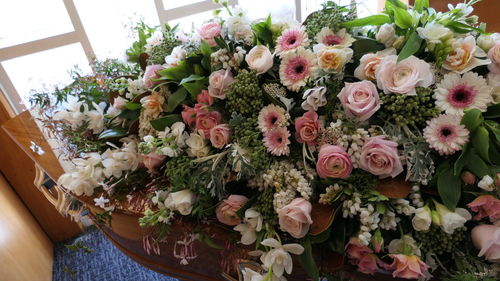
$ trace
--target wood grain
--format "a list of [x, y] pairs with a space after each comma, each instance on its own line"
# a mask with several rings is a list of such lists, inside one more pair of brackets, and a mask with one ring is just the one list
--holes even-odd
[[53, 258], [52, 243], [8, 184], [1, 174], [0, 176], [0, 280], [17, 281], [48, 281], [52, 280], [52, 268]]
[[[48, 172], [50, 177], [57, 180], [58, 177], [63, 171], [49, 145], [44, 139], [42, 134], [27, 110], [19, 115], [5, 122], [2, 126], [3, 130], [0, 130], [0, 144], [2, 148], [2, 153], [0, 153], [0, 169], [16, 192], [49, 237], [54, 242], [62, 241], [74, 236], [78, 235], [81, 231], [77, 224], [68, 218], [62, 217], [56, 209], [48, 202], [43, 194], [34, 186], [35, 170], [34, 163], [37, 162]], [[44, 150], [45, 154], [41, 156], [35, 153], [29, 148], [31, 144], [31, 140], [35, 140]]]

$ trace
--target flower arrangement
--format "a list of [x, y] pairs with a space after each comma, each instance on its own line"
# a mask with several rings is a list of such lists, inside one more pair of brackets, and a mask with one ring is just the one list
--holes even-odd
[[107, 61], [99, 64], [96, 76], [76, 76], [75, 83], [54, 93], [40, 93], [33, 96], [33, 103], [40, 106], [49, 130], [69, 145], [66, 152], [76, 167], [59, 178], [59, 184], [77, 196], [94, 196], [96, 204], [111, 213], [117, 201], [146, 195], [137, 208], [145, 213], [139, 224], [151, 231], [156, 244], [166, 238], [171, 221], [180, 217], [196, 223], [221, 224], [231, 228], [239, 243], [254, 247], [253, 255], [260, 257], [262, 271], [243, 270], [244, 280], [284, 280], [293, 270], [292, 256], [296, 256], [314, 281], [322, 277], [333, 280], [335, 273], [316, 266], [312, 249], [319, 248], [346, 256], [349, 263], [365, 274], [383, 272], [407, 279], [430, 279], [435, 271], [448, 280], [496, 280], [500, 275], [500, 137], [500, 35], [486, 33], [484, 24], [471, 14], [475, 0], [453, 6], [446, 12], [435, 12], [426, 0], [416, 0], [413, 8], [397, 0], [388, 0], [381, 14], [357, 19], [355, 6], [339, 6], [330, 1], [301, 24], [294, 21], [276, 21], [270, 17], [253, 21], [241, 10], [221, 1], [215, 17], [189, 34], [168, 26], [163, 31], [141, 24], [137, 25], [139, 39], [127, 52], [129, 63]]

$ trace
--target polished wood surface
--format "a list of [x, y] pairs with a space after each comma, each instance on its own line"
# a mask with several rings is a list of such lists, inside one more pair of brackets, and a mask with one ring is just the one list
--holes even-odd
[[[56, 209], [34, 185], [35, 173], [35, 163], [39, 163], [52, 179], [56, 180], [63, 171], [49, 145], [45, 140], [36, 123], [32, 120], [29, 112], [25, 111], [19, 115], [3, 123], [0, 133], [0, 143], [1, 147], [0, 160], [0, 169], [7, 180], [27, 207], [51, 240], [54, 242], [62, 241], [79, 234], [81, 230], [79, 226], [69, 218], [63, 217]], [[45, 152], [42, 156], [35, 153], [30, 149], [31, 141], [34, 141], [41, 146]]]
[[48, 281], [52, 280], [53, 245], [45, 233], [29, 212], [3, 177], [0, 174], [0, 280], [11, 281]]

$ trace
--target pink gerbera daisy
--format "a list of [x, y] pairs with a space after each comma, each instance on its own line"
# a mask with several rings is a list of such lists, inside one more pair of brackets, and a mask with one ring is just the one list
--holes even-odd
[[449, 114], [456, 114], [463, 115], [463, 109], [476, 108], [484, 112], [489, 104], [492, 102], [492, 88], [489, 86], [484, 78], [473, 72], [468, 72], [462, 75], [451, 73], [445, 75], [442, 80], [437, 86], [434, 96], [437, 106]]
[[334, 45], [346, 47], [350, 47], [355, 40], [351, 36], [346, 30], [345, 28], [340, 30], [336, 33], [334, 33], [331, 29], [327, 27], [323, 27], [318, 33], [315, 38], [317, 42], [326, 46], [334, 46]]
[[288, 155], [290, 151], [289, 149], [290, 139], [289, 141], [290, 133], [286, 127], [276, 127], [264, 134], [264, 144], [270, 154], [277, 156]]
[[464, 125], [460, 125], [461, 118], [459, 115], [453, 114], [444, 114], [427, 121], [427, 126], [424, 130], [424, 138], [429, 144], [429, 146], [437, 151], [442, 155], [450, 155], [462, 149], [463, 145], [468, 142], [469, 136], [469, 132]]
[[316, 57], [312, 51], [304, 48], [299, 48], [296, 53], [290, 53], [283, 55], [281, 63], [279, 69], [280, 79], [283, 85], [287, 87], [290, 91], [297, 91], [303, 86], [305, 86], [308, 79], [315, 76], [317, 72], [317, 61]]
[[288, 125], [288, 115], [285, 109], [281, 107], [277, 106], [273, 104], [271, 104], [261, 109], [258, 118], [258, 126], [261, 131], [265, 133], [272, 129], [276, 127], [284, 127]]
[[303, 48], [309, 44], [309, 40], [306, 32], [304, 27], [298, 27], [296, 28], [291, 28], [286, 30], [282, 32], [281, 36], [277, 39], [276, 54], [281, 56], [302, 46]]

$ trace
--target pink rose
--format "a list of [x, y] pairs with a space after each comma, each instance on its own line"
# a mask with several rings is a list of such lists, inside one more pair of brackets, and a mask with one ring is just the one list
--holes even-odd
[[280, 228], [284, 231], [288, 232], [292, 237], [297, 238], [302, 238], [307, 234], [312, 223], [311, 214], [312, 206], [310, 202], [302, 198], [296, 198], [290, 202], [290, 203], [279, 210], [278, 212]]
[[183, 110], [181, 113], [182, 118], [184, 123], [191, 127], [195, 126], [196, 118], [196, 113], [195, 109], [185, 105], [183, 106]]
[[226, 92], [231, 84], [232, 84], [234, 80], [232, 75], [230, 71], [221, 69], [222, 70], [215, 71], [210, 74], [209, 79], [209, 85], [208, 89], [210, 96], [220, 99], [225, 99], [225, 96]]
[[471, 234], [473, 243], [480, 251], [478, 256], [484, 256], [485, 259], [491, 262], [500, 262], [500, 227], [493, 225], [482, 224], [477, 226], [472, 229]]
[[362, 243], [358, 238], [352, 237], [346, 245], [345, 248], [346, 253], [352, 264], [357, 265], [360, 259], [367, 253], [374, 253], [371, 249], [364, 245]]
[[375, 136], [367, 139], [361, 150], [360, 163], [361, 168], [375, 175], [379, 175], [381, 179], [390, 176], [395, 177], [403, 171], [402, 163], [399, 157], [397, 146], [399, 145], [393, 141], [385, 140], [385, 136]]
[[378, 258], [375, 254], [369, 253], [365, 253], [359, 260], [357, 264], [358, 268], [358, 271], [363, 272], [361, 273], [373, 275], [374, 274], [379, 270], [379, 266], [386, 267], [388, 266]]
[[429, 267], [429, 266], [422, 261], [418, 256], [414, 255], [409, 256], [402, 254], [391, 254], [390, 257], [393, 258], [393, 263], [389, 266], [394, 269], [393, 276], [395, 278], [416, 279], [420, 277], [424, 277]]
[[203, 111], [199, 111], [196, 115], [195, 128], [202, 131], [204, 136], [206, 139], [210, 139], [210, 130], [221, 123], [221, 115], [219, 112], [215, 111], [208, 111], [204, 110]]
[[248, 198], [244, 196], [240, 195], [230, 195], [228, 198], [220, 202], [216, 209], [216, 216], [219, 221], [224, 224], [231, 226], [235, 226], [241, 223], [241, 219], [236, 213], [239, 209], [245, 205], [248, 200]]
[[345, 151], [342, 147], [333, 145], [326, 144], [320, 147], [318, 159], [316, 166], [317, 174], [322, 178], [347, 178], [351, 173], [353, 168], [351, 159], [349, 155]]
[[197, 102], [201, 104], [203, 104], [209, 106], [213, 104], [213, 98], [210, 96], [208, 91], [206, 90], [201, 90], [197, 97]]
[[213, 146], [220, 149], [230, 142], [231, 138], [231, 132], [230, 128], [228, 124], [221, 124], [214, 127], [210, 130], [210, 140]]
[[210, 22], [205, 24], [200, 28], [198, 32], [201, 38], [202, 39], [207, 42], [210, 46], [215, 47], [217, 44], [214, 39], [214, 38], [219, 36], [222, 35], [222, 28], [220, 24], [214, 22]]
[[471, 210], [478, 213], [474, 217], [475, 220], [479, 220], [485, 217], [489, 217], [493, 221], [500, 219], [500, 200], [491, 195], [481, 195], [467, 205]]
[[145, 155], [142, 156], [144, 166], [148, 169], [149, 173], [153, 174], [156, 173], [156, 170], [161, 163], [165, 160], [166, 156], [167, 155], [160, 155], [154, 152], [150, 152], [149, 154]]
[[377, 86], [387, 94], [390, 93], [394, 93], [410, 95], [416, 95], [415, 87], [428, 87], [434, 83], [434, 76], [428, 63], [413, 56], [411, 56], [397, 63], [397, 55], [390, 55], [383, 58], [376, 72]]
[[307, 111], [303, 116], [296, 119], [295, 122], [296, 138], [299, 143], [306, 143], [309, 145], [314, 145], [318, 136], [320, 132], [320, 123], [318, 119], [318, 114], [313, 111]]
[[381, 104], [376, 86], [370, 81], [363, 81], [352, 83], [345, 83], [345, 86], [338, 95], [339, 100], [340, 100], [345, 111], [348, 116], [354, 116], [359, 121], [364, 121], [368, 119], [379, 109]]
[[389, 48], [375, 53], [370, 53], [366, 54], [361, 57], [359, 66], [355, 69], [354, 74], [355, 77], [361, 80], [368, 80], [375, 81], [376, 79], [375, 73], [379, 66], [381, 61], [385, 56], [392, 55], [396, 55], [396, 50], [393, 48]]
[[152, 81], [158, 79], [162, 76], [159, 73], [160, 69], [161, 70], [165, 68], [161, 65], [148, 65], [145, 70], [145, 72], [143, 76], [143, 82], [145, 87], [148, 88], [152, 88], [161, 82], [162, 81]]
[[492, 47], [488, 52], [488, 57], [491, 61], [491, 65], [490, 63], [488, 66], [489, 71], [496, 74], [500, 74], [500, 43], [498, 43]]
[[462, 179], [465, 183], [469, 185], [473, 185], [475, 183], [476, 179], [474, 175], [471, 172], [467, 171], [462, 174]]

